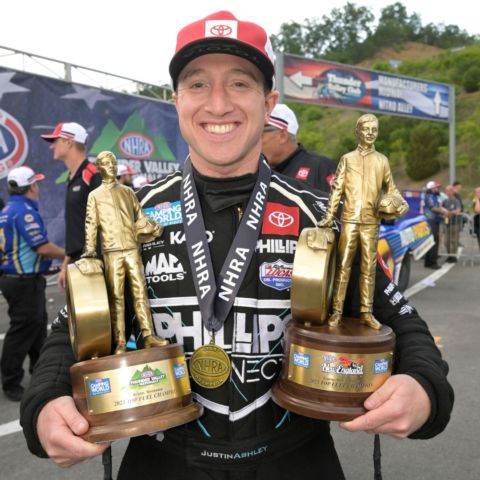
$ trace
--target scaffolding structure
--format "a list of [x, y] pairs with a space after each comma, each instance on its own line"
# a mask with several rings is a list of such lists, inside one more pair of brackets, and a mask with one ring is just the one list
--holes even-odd
[[143, 96], [141, 92], [147, 90], [149, 93], [148, 97], [168, 101], [171, 99], [172, 90], [171, 86], [167, 84], [161, 85], [155, 85], [151, 83], [118, 75], [103, 71], [35, 54], [0, 45], [0, 65], [6, 68], [10, 68], [19, 71], [37, 74], [53, 78], [61, 79], [66, 81], [95, 87], [107, 90]]

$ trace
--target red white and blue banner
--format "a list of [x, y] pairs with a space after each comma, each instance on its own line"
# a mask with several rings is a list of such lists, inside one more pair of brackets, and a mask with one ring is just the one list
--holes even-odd
[[25, 164], [47, 176], [40, 186], [40, 211], [45, 222], [50, 240], [63, 245], [64, 237], [64, 204], [66, 184], [68, 173], [63, 162], [53, 160], [49, 143], [40, 138], [41, 134], [50, 133], [59, 122], [78, 122], [88, 130], [87, 154], [92, 161], [101, 150], [109, 150], [115, 153], [120, 163], [128, 163], [139, 174], [145, 175], [150, 180], [154, 180], [181, 167], [187, 154], [187, 147], [179, 131], [178, 118], [173, 104], [137, 96], [109, 91], [0, 67], [0, 196], [6, 201], [8, 197], [6, 177], [11, 169]]
[[355, 109], [380, 113], [447, 122], [449, 121], [449, 85], [355, 67], [347, 65], [289, 55], [284, 55], [284, 70], [283, 83], [285, 100], [298, 101], [334, 107]]

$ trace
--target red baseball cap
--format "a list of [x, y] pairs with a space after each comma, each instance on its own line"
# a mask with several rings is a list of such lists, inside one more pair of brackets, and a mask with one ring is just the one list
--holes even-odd
[[61, 137], [62, 138], [71, 139], [78, 143], [85, 144], [88, 136], [86, 129], [81, 125], [77, 123], [73, 122], [62, 122], [57, 125], [54, 130], [51, 134], [44, 134], [40, 136], [44, 139], [49, 142], [53, 142], [57, 138]]
[[133, 175], [139, 173], [127, 164], [119, 164], [117, 167], [117, 177], [118, 177], [129, 174], [129, 175]]
[[178, 33], [175, 53], [169, 65], [169, 69], [174, 89], [176, 89], [179, 74], [189, 62], [202, 55], [217, 53], [231, 54], [251, 61], [264, 75], [268, 86], [272, 88], [273, 84], [275, 56], [268, 36], [263, 28], [254, 23], [239, 20], [229, 11], [219, 11], [186, 26]]

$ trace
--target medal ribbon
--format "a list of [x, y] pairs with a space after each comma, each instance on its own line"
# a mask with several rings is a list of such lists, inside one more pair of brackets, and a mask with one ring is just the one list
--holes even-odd
[[261, 155], [259, 165], [259, 170], [257, 179], [238, 229], [216, 282], [215, 280], [211, 257], [207, 240], [205, 226], [198, 195], [193, 176], [193, 168], [189, 156], [185, 162], [181, 186], [181, 203], [183, 223], [186, 239], [186, 244], [195, 287], [204, 324], [209, 331], [215, 332], [221, 329], [230, 311], [254, 253], [261, 227], [267, 199], [271, 175], [271, 171], [265, 159]]

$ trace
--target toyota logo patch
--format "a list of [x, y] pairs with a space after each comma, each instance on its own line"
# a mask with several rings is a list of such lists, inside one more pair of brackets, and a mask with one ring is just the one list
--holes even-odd
[[266, 207], [263, 224], [262, 225], [262, 234], [286, 235], [299, 236], [300, 218], [299, 208], [296, 206], [289, 206], [278, 203], [268, 202]]
[[294, 222], [294, 218], [290, 215], [286, 213], [279, 211], [273, 211], [269, 216], [269, 221], [274, 225], [280, 228], [285, 228], [289, 226]]

